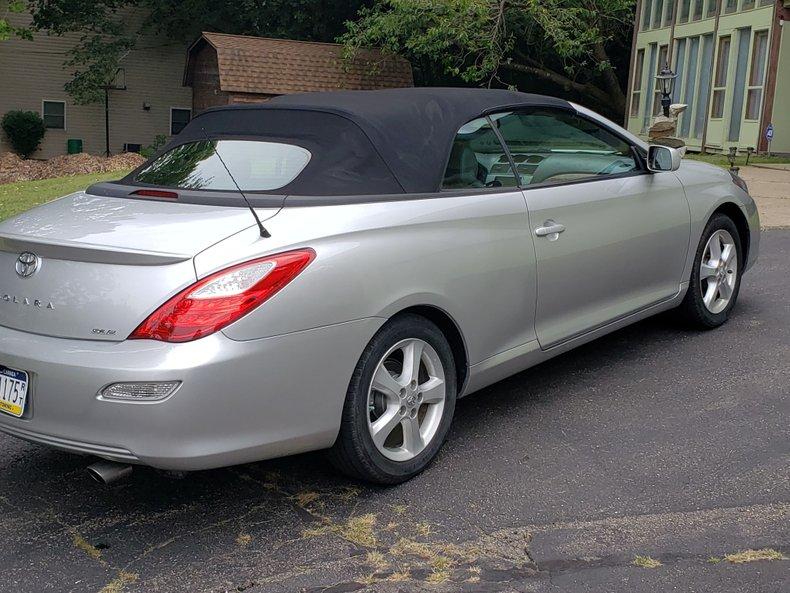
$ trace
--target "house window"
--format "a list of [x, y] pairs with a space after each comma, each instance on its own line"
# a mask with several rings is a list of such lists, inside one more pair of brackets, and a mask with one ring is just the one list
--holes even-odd
[[719, 43], [715, 74], [711, 118], [718, 119], [723, 117], [730, 54], [731, 40], [730, 36], [720, 38]]
[[50, 101], [44, 100], [42, 106], [42, 116], [46, 128], [53, 129], [65, 129], [65, 101]]
[[694, 0], [693, 15], [692, 17], [694, 21], [702, 20], [701, 19], [703, 15], [704, 7], [704, 0]]
[[652, 0], [645, 0], [643, 7], [641, 29], [646, 30], [650, 29], [651, 25], [652, 9]]
[[768, 31], [760, 31], [755, 33], [753, 45], [752, 60], [750, 68], [749, 86], [747, 93], [746, 120], [758, 120], [760, 115], [765, 77], [766, 62], [768, 43]]
[[727, 14], [737, 11], [738, 5], [738, 0], [725, 0], [725, 4], [724, 13]]
[[664, 16], [663, 26], [666, 27], [670, 26], [672, 23], [674, 12], [675, 0], [669, 0], [667, 4]]
[[634, 69], [634, 74], [632, 86], [632, 91], [630, 113], [631, 117], [636, 117], [639, 113], [641, 98], [642, 81], [644, 65], [645, 51], [644, 49], [638, 49]]
[[755, 7], [755, 0], [744, 0], [742, 6], [742, 10], [749, 10]]
[[680, 5], [679, 18], [679, 22], [684, 23], [689, 20], [690, 8], [691, 0], [681, 0]]
[[654, 4], [654, 8], [652, 21], [652, 25], [656, 28], [662, 27], [662, 15], [664, 6], [664, 0], [655, 0]]
[[[662, 112], [661, 99], [662, 98], [661, 91], [661, 85], [659, 81], [655, 79], [655, 87], [653, 103], [653, 116], [658, 116]], [[659, 74], [662, 69], [668, 64], [668, 46], [664, 45], [659, 48], [657, 68], [655, 74]]]
[[171, 113], [170, 134], [173, 135], [180, 133], [189, 122], [191, 118], [191, 109], [177, 108], [171, 108]]
[[708, 18], [715, 17], [719, 6], [720, 0], [708, 0], [707, 13], [706, 15]]

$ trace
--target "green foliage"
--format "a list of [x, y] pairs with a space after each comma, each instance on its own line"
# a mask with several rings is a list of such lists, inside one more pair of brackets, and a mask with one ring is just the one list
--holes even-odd
[[38, 113], [31, 111], [9, 111], [4, 115], [0, 124], [12, 147], [22, 158], [27, 158], [37, 150], [46, 132], [44, 121]]
[[[628, 68], [627, 51], [621, 51], [629, 46], [635, 0], [453, 0], [379, 0], [371, 7], [361, 9], [358, 21], [347, 23], [347, 32], [340, 38], [351, 51], [364, 46], [382, 46], [417, 63], [432, 62], [444, 72], [468, 83], [504, 86], [528, 86], [532, 90], [542, 90], [535, 81], [595, 103], [600, 107], [622, 114], [625, 104], [624, 86]], [[610, 58], [610, 53], [619, 59], [619, 64]]]
[[147, 159], [151, 158], [159, 149], [166, 144], [167, 140], [167, 136], [160, 134], [156, 136], [154, 142], [150, 145], [141, 149], [140, 154]]
[[16, 26], [12, 25], [8, 19], [9, 14], [13, 13], [18, 14], [24, 12], [25, 8], [25, 4], [23, 0], [0, 0], [0, 41], [4, 41], [9, 39], [14, 36], [28, 40], [32, 40], [32, 33], [29, 28]]

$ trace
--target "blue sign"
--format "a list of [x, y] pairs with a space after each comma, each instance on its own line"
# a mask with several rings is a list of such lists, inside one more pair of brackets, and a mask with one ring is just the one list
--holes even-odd
[[765, 132], [765, 136], [767, 141], [770, 142], [773, 140], [774, 134], [774, 128], [772, 123], [769, 123], [767, 127]]

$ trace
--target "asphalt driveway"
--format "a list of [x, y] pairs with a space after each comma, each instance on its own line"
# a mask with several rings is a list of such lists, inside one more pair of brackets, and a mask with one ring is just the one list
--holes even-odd
[[[336, 476], [318, 454], [200, 473], [175, 481], [139, 468], [129, 480], [114, 487], [98, 487], [83, 471], [88, 460], [0, 436], [0, 539], [3, 551], [0, 590], [11, 592], [77, 591], [196, 592], [388, 591], [687, 592], [777, 592], [790, 590], [790, 560], [733, 563], [723, 557], [740, 551], [770, 548], [790, 556], [790, 230], [764, 233], [762, 259], [745, 280], [732, 322], [715, 332], [689, 332], [667, 315], [645, 321], [496, 385], [459, 403], [452, 438], [429, 471], [407, 484], [389, 489], [361, 487]], [[632, 565], [637, 554], [662, 563], [654, 569]]]

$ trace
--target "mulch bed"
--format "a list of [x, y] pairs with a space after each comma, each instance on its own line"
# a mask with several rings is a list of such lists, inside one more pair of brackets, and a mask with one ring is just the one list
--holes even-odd
[[108, 157], [92, 155], [85, 153], [70, 155], [61, 155], [45, 161], [41, 160], [22, 160], [16, 154], [9, 152], [0, 153], [0, 184], [21, 181], [37, 180], [42, 179], [132, 169], [142, 164], [146, 159], [137, 153], [124, 153]]

